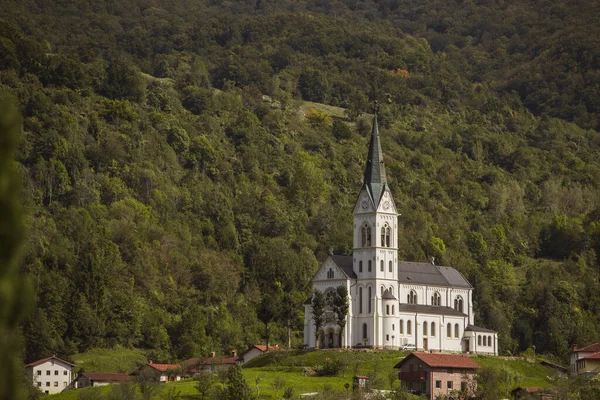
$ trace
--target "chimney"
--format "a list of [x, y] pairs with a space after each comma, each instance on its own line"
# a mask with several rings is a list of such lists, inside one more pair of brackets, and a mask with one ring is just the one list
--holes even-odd
[[577, 350], [577, 346], [575, 343], [572, 347], [572, 350], [575, 351]]
[[152, 365], [153, 363], [153, 362], [151, 359], [149, 362], [149, 365]]
[[211, 351], [212, 358], [215, 358], [216, 354], [217, 353], [213, 351], [212, 353]]
[[234, 350], [231, 352], [233, 353], [233, 357], [237, 357], [237, 352], [238, 351]]

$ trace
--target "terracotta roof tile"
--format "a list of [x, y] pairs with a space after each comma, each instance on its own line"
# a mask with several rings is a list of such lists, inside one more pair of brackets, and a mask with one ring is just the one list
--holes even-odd
[[600, 359], [600, 352], [598, 352], [593, 354], [592, 354], [581, 359], [581, 360], [596, 359]]
[[26, 367], [32, 367], [36, 365], [40, 364], [52, 359], [65, 363], [74, 367], [75, 367], [75, 364], [73, 364], [64, 360], [61, 359], [53, 355], [53, 356], [38, 360], [33, 362], [26, 365]]
[[161, 372], [164, 372], [168, 370], [174, 370], [181, 369], [181, 365], [179, 364], [165, 364], [149, 363], [147, 365]]
[[577, 352], [600, 352], [600, 343], [596, 343], [582, 348], [576, 348], [572, 351]]
[[406, 357], [393, 368], [400, 368], [404, 362], [408, 360], [412, 357], [415, 357], [419, 359], [429, 366], [434, 368], [438, 367], [443, 368], [452, 368], [473, 369], [482, 368], [479, 364], [467, 357], [463, 355], [433, 353], [413, 352]]

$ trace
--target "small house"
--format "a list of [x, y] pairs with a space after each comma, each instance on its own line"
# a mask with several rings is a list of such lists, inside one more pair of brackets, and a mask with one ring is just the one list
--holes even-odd
[[142, 366], [138, 368], [138, 369], [131, 373], [132, 376], [138, 376], [144, 372], [148, 371], [154, 374], [157, 378], [160, 383], [164, 383], [176, 381], [181, 381], [183, 374], [183, 370], [182, 365], [178, 364], [167, 364], [153, 363], [151, 360], [149, 363]]
[[46, 394], [55, 394], [60, 392], [69, 386], [73, 378], [73, 369], [75, 365], [67, 361], [61, 359], [53, 356], [35, 361], [26, 365], [26, 373], [28, 377], [39, 390]]
[[74, 385], [75, 388], [81, 388], [99, 386], [104, 386], [115, 383], [119, 383], [126, 382], [131, 380], [131, 376], [127, 374], [123, 373], [102, 373], [80, 372], [75, 380]]

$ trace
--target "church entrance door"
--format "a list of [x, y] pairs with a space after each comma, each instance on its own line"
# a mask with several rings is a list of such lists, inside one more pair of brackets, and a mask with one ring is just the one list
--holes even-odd
[[428, 349], [428, 338], [423, 338], [423, 348], [426, 352]]
[[329, 348], [333, 348], [334, 346], [334, 336], [333, 332], [330, 331], [328, 337], [328, 342], [327, 347]]

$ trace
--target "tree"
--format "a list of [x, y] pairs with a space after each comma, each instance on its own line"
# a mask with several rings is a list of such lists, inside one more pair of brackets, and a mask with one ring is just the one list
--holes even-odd
[[203, 369], [198, 372], [195, 379], [196, 381], [195, 389], [200, 393], [201, 400], [205, 399], [211, 388], [214, 383], [214, 376], [211, 372], [206, 369]]
[[243, 375], [241, 367], [239, 365], [235, 365], [229, 369], [228, 376], [228, 382], [226, 386], [226, 400], [248, 400], [252, 398], [252, 392]]
[[3, 350], [0, 354], [0, 374], [3, 378], [3, 382], [0, 386], [0, 399], [20, 399], [24, 397], [18, 377], [22, 374], [23, 368], [18, 359], [18, 354], [20, 347], [18, 335], [18, 325], [21, 319], [29, 308], [29, 290], [19, 273], [17, 251], [20, 245], [23, 235], [18, 179], [13, 164], [13, 157], [18, 141], [18, 129], [20, 122], [15, 107], [5, 102], [0, 105], [0, 207], [1, 211], [0, 216], [0, 346]]
[[336, 323], [340, 327], [339, 338], [339, 342], [341, 346], [343, 333], [346, 323], [346, 317], [348, 313], [349, 309], [348, 295], [348, 291], [346, 286], [341, 285], [336, 288], [332, 303], [332, 309], [336, 316]]
[[311, 302], [312, 316], [315, 326], [315, 333], [316, 337], [315, 346], [318, 347], [319, 343], [319, 335], [324, 323], [325, 313], [326, 301], [324, 293], [316, 289], [315, 288]]

